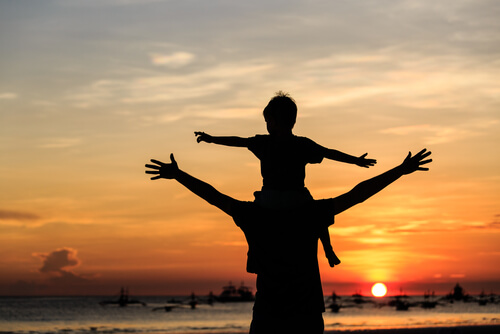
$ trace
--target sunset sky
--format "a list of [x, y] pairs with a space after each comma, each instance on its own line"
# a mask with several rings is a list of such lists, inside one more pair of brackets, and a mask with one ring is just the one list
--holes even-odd
[[400, 163], [408, 152], [426, 148], [434, 152], [430, 171], [407, 176], [369, 200], [337, 216], [330, 230], [333, 246], [343, 263], [331, 270], [322, 252], [318, 253], [325, 294], [361, 292], [368, 295], [373, 282], [386, 282], [390, 293], [422, 293], [427, 289], [446, 294], [459, 281], [469, 293], [500, 292], [500, 20], [500, 2], [493, 0], [336, 0], [326, 1], [78, 0], [0, 1], [0, 295], [25, 294], [114, 294], [124, 285], [134, 294], [218, 293], [228, 281], [254, 286], [255, 276], [245, 273], [246, 243], [242, 233], [226, 215], [191, 194], [173, 180], [150, 181], [144, 167], [151, 157], [167, 162], [172, 151], [181, 168], [236, 199], [251, 200], [262, 184], [258, 161], [249, 150], [196, 142], [193, 131], [246, 137], [266, 133], [262, 110], [277, 90], [289, 92], [298, 104], [299, 114], [293, 133], [311, 138], [319, 144], [358, 156], [366, 152], [379, 163], [370, 169], [329, 161], [307, 167], [306, 184], [315, 198], [332, 198]]

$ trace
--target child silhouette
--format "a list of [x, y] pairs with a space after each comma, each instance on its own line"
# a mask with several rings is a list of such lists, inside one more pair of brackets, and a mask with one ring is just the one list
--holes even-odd
[[[258, 135], [248, 138], [232, 136], [212, 136], [203, 132], [195, 132], [198, 143], [205, 142], [228, 146], [248, 148], [261, 161], [261, 174], [263, 178], [263, 188], [255, 193], [255, 202], [264, 207], [280, 209], [292, 208], [313, 200], [313, 198], [304, 183], [305, 175], [305, 166], [309, 163], [320, 163], [324, 158], [341, 162], [353, 164], [367, 168], [375, 164], [376, 160], [366, 158], [367, 153], [357, 157], [332, 149], [326, 148], [305, 137], [295, 136], [292, 131], [296, 121], [297, 113], [297, 107], [295, 101], [286, 93], [279, 91], [270, 101], [263, 111], [264, 117], [267, 125], [268, 135]], [[332, 249], [328, 228], [321, 230], [319, 237], [321, 241], [330, 266], [333, 267], [341, 262]]]

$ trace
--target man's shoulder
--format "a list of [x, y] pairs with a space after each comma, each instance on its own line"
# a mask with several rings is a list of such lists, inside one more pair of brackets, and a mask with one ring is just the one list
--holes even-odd
[[254, 202], [246, 201], [242, 201], [236, 200], [231, 203], [231, 216], [234, 218], [238, 218], [242, 216], [248, 215], [251, 212], [255, 211], [257, 207], [256, 208], [256, 204]]

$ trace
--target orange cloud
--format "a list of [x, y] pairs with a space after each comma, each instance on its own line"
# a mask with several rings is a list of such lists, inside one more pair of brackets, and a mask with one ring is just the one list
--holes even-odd
[[29, 212], [19, 211], [0, 210], [0, 220], [35, 220], [41, 218], [37, 215]]
[[195, 59], [195, 55], [187, 52], [177, 52], [167, 55], [154, 53], [150, 55], [151, 60], [154, 65], [167, 66], [175, 68], [181, 67], [189, 64]]
[[77, 251], [71, 248], [61, 248], [47, 254], [45, 253], [36, 253], [32, 254], [43, 259], [43, 265], [38, 271], [42, 273], [53, 274], [58, 277], [67, 277], [75, 274], [70, 271], [66, 270], [65, 268], [70, 267], [75, 267], [80, 265], [81, 261], [77, 257]]

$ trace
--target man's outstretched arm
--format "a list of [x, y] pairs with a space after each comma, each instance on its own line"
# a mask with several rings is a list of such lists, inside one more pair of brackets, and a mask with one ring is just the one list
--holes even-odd
[[430, 156], [431, 152], [424, 149], [412, 157], [410, 152], [402, 164], [384, 173], [360, 183], [348, 192], [334, 199], [334, 207], [335, 214], [342, 212], [351, 207], [366, 200], [380, 191], [404, 175], [410, 174], [416, 171], [428, 171], [428, 168], [422, 166], [431, 162], [432, 162], [432, 159], [425, 159]]
[[217, 207], [229, 215], [231, 215], [231, 209], [236, 200], [216, 190], [213, 186], [194, 177], [179, 169], [174, 157], [172, 153], [170, 156], [171, 163], [164, 163], [155, 159], [151, 159], [152, 164], [146, 164], [145, 166], [151, 170], [146, 170], [146, 173], [156, 175], [151, 177], [151, 180], [156, 180], [161, 178], [170, 179], [174, 179], [184, 186], [189, 190], [209, 203]]

